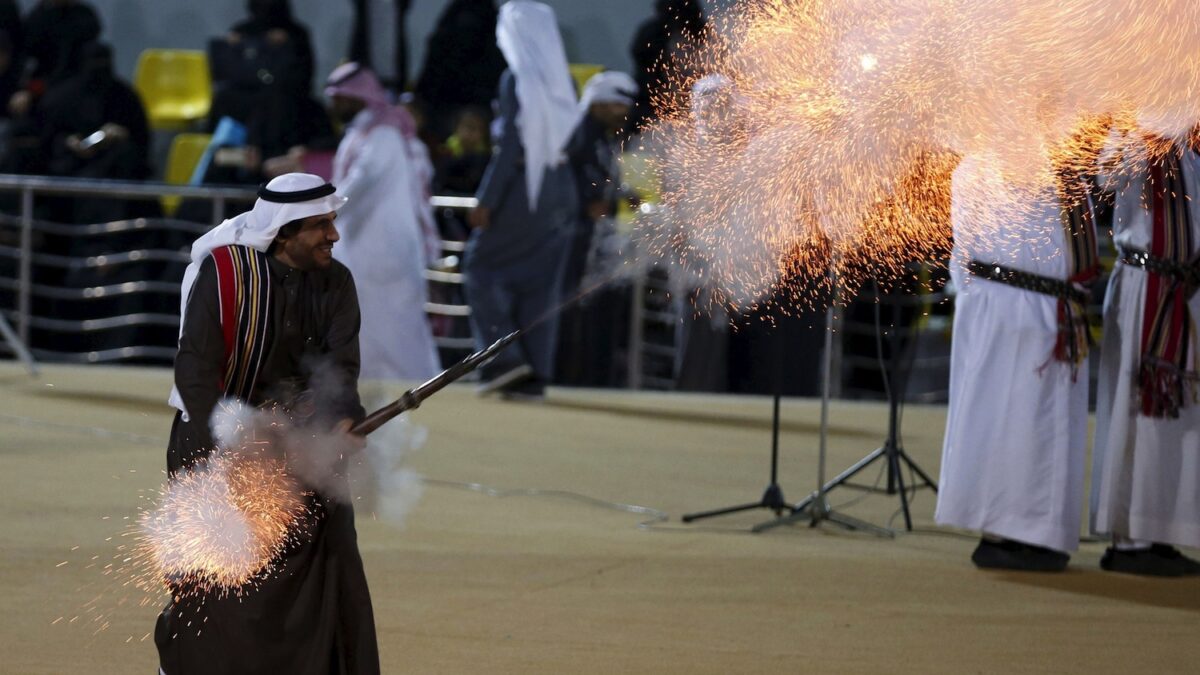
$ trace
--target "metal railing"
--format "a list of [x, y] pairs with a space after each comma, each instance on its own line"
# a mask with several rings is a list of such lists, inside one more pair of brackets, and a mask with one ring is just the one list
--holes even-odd
[[[76, 301], [120, 298], [124, 296], [157, 294], [179, 296], [179, 279], [141, 279], [87, 285], [82, 287], [35, 282], [35, 268], [56, 270], [62, 274], [109, 271], [134, 263], [186, 264], [189, 260], [186, 246], [93, 252], [78, 256], [35, 250], [35, 238], [41, 236], [81, 238], [87, 241], [107, 235], [142, 232], [175, 233], [187, 243], [225, 219], [230, 203], [251, 203], [256, 197], [255, 190], [237, 187], [189, 186], [110, 180], [76, 179], [0, 174], [0, 194], [18, 194], [18, 213], [0, 216], [0, 264], [7, 260], [16, 262], [16, 275], [0, 276], [0, 290], [15, 294], [15, 307], [0, 314], [16, 321], [15, 336], [4, 335], [11, 349], [33, 366], [24, 347], [29, 344], [32, 329], [63, 333], [92, 333], [124, 327], [178, 327], [178, 313], [142, 311], [95, 318], [78, 319], [34, 315], [35, 298], [47, 301]], [[36, 198], [48, 196], [156, 200], [170, 196], [204, 201], [213, 205], [210, 225], [177, 220], [142, 218], [87, 225], [69, 225], [38, 221], [35, 217]], [[63, 361], [98, 362], [134, 359], [170, 360], [174, 355], [174, 346], [127, 345], [81, 352], [46, 349], [30, 349], [34, 355]], [[462, 285], [462, 275], [456, 270], [464, 243], [445, 239], [443, 267], [425, 272], [430, 284]], [[466, 304], [428, 302], [425, 308], [428, 314], [460, 320], [470, 314]], [[454, 351], [469, 351], [475, 346], [469, 334], [437, 336], [438, 348]], [[473, 207], [477, 201], [472, 197], [434, 196], [430, 202], [437, 209], [459, 210]], [[15, 229], [16, 237], [4, 236]]]
[[[0, 174], [0, 194], [18, 194], [18, 213], [0, 216], [0, 267], [8, 260], [16, 263], [16, 275], [0, 276], [0, 292], [15, 295], [15, 308], [0, 312], [0, 322], [6, 316], [14, 320], [19, 344], [28, 345], [32, 330], [63, 334], [92, 334], [128, 327], [178, 328], [178, 311], [135, 311], [103, 317], [77, 318], [35, 315], [35, 298], [40, 302], [70, 302], [120, 299], [131, 296], [174, 296], [173, 307], [178, 307], [179, 279], [135, 278], [75, 287], [35, 281], [34, 268], [71, 273], [112, 270], [137, 263], [187, 264], [187, 246], [148, 247], [125, 250], [101, 250], [75, 256], [35, 249], [35, 237], [42, 236], [98, 239], [108, 235], [145, 232], [174, 233], [188, 242], [225, 218], [231, 204], [249, 204], [257, 197], [253, 189], [233, 187], [186, 186], [120, 181], [72, 179]], [[673, 390], [675, 347], [670, 328], [681, 319], [669, 304], [646, 304], [647, 295], [667, 296], [668, 268], [653, 268], [633, 278], [627, 387]], [[37, 198], [47, 196], [92, 197], [154, 200], [170, 195], [212, 203], [211, 223], [207, 225], [170, 219], [136, 219], [89, 225], [66, 225], [35, 220]], [[462, 299], [463, 274], [459, 270], [464, 241], [444, 240], [442, 264], [425, 272], [431, 289], [442, 287], [453, 292], [435, 293], [425, 311], [447, 325], [463, 328], [471, 309], [463, 301], [443, 301], [446, 297]], [[169, 361], [174, 355], [174, 345], [117, 344], [73, 352], [57, 349], [32, 349], [34, 356], [73, 362], [101, 362], [143, 359]], [[851, 368], [871, 369], [878, 359], [872, 354], [842, 354], [844, 337], [860, 331], [875, 331], [874, 325], [839, 324], [837, 350], [841, 378]], [[937, 384], [944, 380], [949, 358], [943, 352], [909, 354], [914, 372], [927, 371], [926, 379]], [[475, 346], [468, 329], [437, 336], [437, 344], [442, 350], [469, 351]], [[441, 215], [474, 207], [476, 200], [470, 197], [433, 196], [431, 202]], [[918, 400], [944, 399], [944, 388], [939, 385], [915, 392]], [[911, 300], [925, 310], [945, 296], [925, 296]], [[935, 334], [947, 332], [918, 319], [915, 330]], [[5, 238], [5, 233], [14, 230], [17, 236]]]

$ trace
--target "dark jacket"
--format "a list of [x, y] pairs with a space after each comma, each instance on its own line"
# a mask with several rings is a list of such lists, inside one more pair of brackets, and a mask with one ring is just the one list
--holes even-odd
[[572, 230], [577, 220], [579, 199], [573, 170], [568, 161], [547, 169], [542, 183], [536, 208], [531, 208], [527, 196], [524, 152], [516, 122], [519, 106], [516, 94], [516, 81], [511, 71], [505, 71], [501, 78], [499, 98], [499, 115], [502, 119], [502, 130], [495, 151], [476, 196], [480, 206], [491, 209], [491, 223], [486, 229], [473, 231], [466, 253], [468, 264], [506, 265], [520, 260], [552, 238], [564, 235]]

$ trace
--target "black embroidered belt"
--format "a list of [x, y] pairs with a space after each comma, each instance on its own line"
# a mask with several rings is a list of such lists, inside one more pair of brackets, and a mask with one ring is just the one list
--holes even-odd
[[1067, 281], [1012, 268], [999, 264], [970, 260], [967, 265], [968, 272], [975, 276], [1018, 288], [1084, 304], [1089, 303], [1090, 293]]
[[1189, 263], [1183, 263], [1156, 256], [1146, 251], [1124, 247], [1120, 250], [1121, 256], [1120, 261], [1127, 265], [1141, 268], [1149, 272], [1164, 276], [1184, 285], [1190, 291], [1189, 295], [1195, 293], [1200, 286], [1200, 259], [1195, 259]]

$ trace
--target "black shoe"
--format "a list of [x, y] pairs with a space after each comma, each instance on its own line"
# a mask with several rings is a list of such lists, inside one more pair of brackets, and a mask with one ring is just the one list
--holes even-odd
[[985, 569], [999, 569], [1042, 572], [1060, 572], [1066, 569], [1069, 559], [1069, 555], [1050, 549], [1007, 539], [996, 541], [982, 539], [972, 555], [972, 561], [977, 567]]
[[538, 378], [534, 377], [530, 377], [508, 386], [500, 390], [499, 395], [504, 400], [528, 402], [540, 402], [545, 400], [545, 384]]
[[1183, 555], [1180, 551], [1172, 546], [1163, 544], [1154, 544], [1150, 547], [1143, 549], [1124, 550], [1111, 547], [1107, 549], [1100, 562], [1101, 568], [1108, 571], [1146, 576], [1175, 577], [1200, 575], [1200, 563]]

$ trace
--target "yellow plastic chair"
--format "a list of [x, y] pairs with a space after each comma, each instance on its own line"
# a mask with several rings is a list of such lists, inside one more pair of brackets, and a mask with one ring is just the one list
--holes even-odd
[[212, 100], [212, 82], [206, 55], [201, 50], [146, 49], [139, 56], [134, 77], [134, 85], [142, 99], [151, 127], [157, 130], [179, 130], [208, 116]]
[[[182, 133], [175, 136], [172, 140], [167, 159], [167, 164], [164, 178], [166, 183], [173, 185], [184, 185], [188, 184], [197, 165], [211, 141], [212, 136], [208, 134]], [[165, 215], [169, 217], [173, 216], [179, 207], [182, 198], [175, 196], [163, 196], [160, 201]]]
[[577, 95], [581, 95], [586, 84], [589, 79], [596, 74], [606, 70], [605, 66], [598, 64], [581, 64], [569, 64], [569, 70], [577, 89]]

